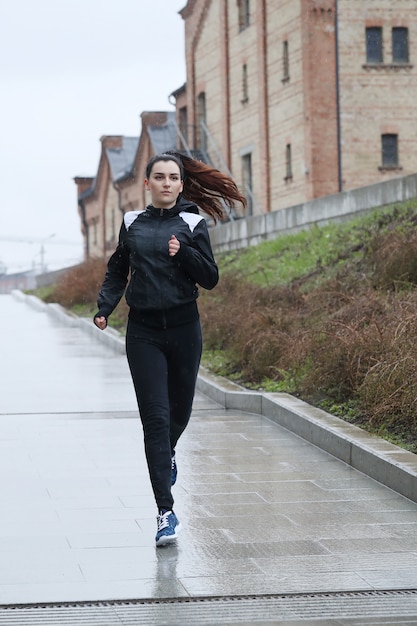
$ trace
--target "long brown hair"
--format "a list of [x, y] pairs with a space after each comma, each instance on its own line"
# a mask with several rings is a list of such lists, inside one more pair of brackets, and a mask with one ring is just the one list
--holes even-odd
[[216, 221], [224, 217], [223, 202], [229, 209], [233, 208], [235, 202], [240, 202], [245, 208], [247, 203], [245, 196], [240, 192], [235, 182], [228, 176], [216, 169], [202, 162], [173, 150], [164, 153], [155, 155], [149, 160], [146, 169], [146, 177], [149, 178], [153, 165], [158, 162], [172, 160], [178, 165], [183, 183], [182, 197], [197, 204], [199, 208], [206, 213]]

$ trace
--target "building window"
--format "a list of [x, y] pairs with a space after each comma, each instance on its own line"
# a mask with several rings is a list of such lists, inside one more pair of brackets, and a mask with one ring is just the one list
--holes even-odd
[[366, 59], [367, 63], [374, 64], [383, 62], [383, 50], [382, 27], [370, 27], [366, 29]]
[[244, 194], [247, 200], [247, 214], [252, 216], [253, 212], [253, 204], [252, 181], [252, 163], [251, 152], [242, 156], [242, 176], [243, 188]]
[[111, 213], [111, 242], [114, 242], [116, 238], [116, 221], [115, 217], [116, 212], [114, 208], [112, 208]]
[[207, 148], [206, 135], [204, 127], [206, 124], [206, 96], [204, 92], [202, 92], [198, 95], [197, 102], [197, 129], [196, 148], [200, 150], [205, 152]]
[[188, 143], [188, 117], [187, 108], [186, 106], [179, 108], [179, 128], [182, 135], [182, 137], [186, 144]]
[[289, 80], [289, 53], [288, 42], [286, 39], [283, 43], [283, 82]]
[[408, 28], [402, 27], [394, 27], [392, 30], [392, 59], [393, 63], [409, 63], [408, 37]]
[[396, 168], [399, 166], [398, 157], [398, 135], [394, 134], [384, 134], [381, 136], [382, 152], [382, 168]]
[[242, 67], [242, 98], [241, 102], [243, 103], [247, 103], [249, 99], [248, 84], [248, 69], [246, 64], [245, 63]]
[[238, 13], [239, 27], [239, 31], [242, 31], [249, 27], [250, 23], [250, 0], [237, 0], [238, 4]]
[[292, 169], [292, 157], [291, 144], [287, 144], [286, 147], [286, 172], [285, 181], [290, 180], [293, 178]]

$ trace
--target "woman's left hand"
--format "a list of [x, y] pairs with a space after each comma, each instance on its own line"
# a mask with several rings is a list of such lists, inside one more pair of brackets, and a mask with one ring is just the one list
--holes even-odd
[[169, 254], [172, 257], [176, 255], [180, 248], [180, 244], [179, 240], [174, 236], [176, 235], [172, 235], [170, 240], [168, 244]]

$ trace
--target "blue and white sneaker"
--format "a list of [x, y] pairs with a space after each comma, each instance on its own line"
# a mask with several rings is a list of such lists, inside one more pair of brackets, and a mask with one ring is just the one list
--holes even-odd
[[157, 547], [158, 546], [164, 545], [177, 539], [179, 531], [181, 530], [181, 525], [175, 514], [170, 510], [166, 511], [162, 509], [157, 517], [157, 533], [155, 539]]
[[171, 486], [175, 485], [177, 478], [177, 471], [176, 458], [175, 451], [172, 452], [171, 461]]

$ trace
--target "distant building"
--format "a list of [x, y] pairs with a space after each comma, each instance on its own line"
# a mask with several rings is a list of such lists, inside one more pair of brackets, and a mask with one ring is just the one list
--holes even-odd
[[97, 172], [95, 177], [78, 176], [73, 179], [77, 185], [78, 207], [84, 241], [84, 259], [107, 257], [115, 248], [123, 214], [128, 211], [141, 209], [146, 206], [145, 190], [143, 183], [145, 166], [150, 157], [157, 152], [175, 148], [177, 142], [175, 120], [175, 112], [144, 112], [141, 114], [142, 128], [140, 138], [117, 136], [105, 136], [101, 138], [102, 149]]
[[120, 213], [122, 203], [117, 185], [117, 181], [127, 175], [132, 167], [139, 139], [133, 137], [113, 136], [103, 136], [101, 140], [102, 148], [97, 173], [95, 177], [78, 176], [74, 178], [78, 193], [78, 208], [84, 240], [84, 258], [105, 257], [115, 247], [121, 220]]

